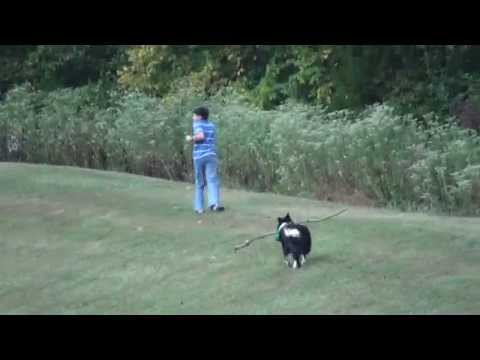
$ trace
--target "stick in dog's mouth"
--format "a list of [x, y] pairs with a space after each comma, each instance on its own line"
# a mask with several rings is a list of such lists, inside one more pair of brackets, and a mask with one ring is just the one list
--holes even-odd
[[[254, 241], [276, 235], [276, 232], [272, 232], [274, 233], [269, 233], [261, 235], [252, 239], [247, 240], [243, 243], [235, 247], [234, 250], [236, 252], [251, 245]], [[348, 210], [349, 209], [344, 209], [339, 212], [322, 219], [314, 220], [308, 220], [298, 223], [301, 224], [318, 223], [326, 221], [338, 216], [342, 214]]]

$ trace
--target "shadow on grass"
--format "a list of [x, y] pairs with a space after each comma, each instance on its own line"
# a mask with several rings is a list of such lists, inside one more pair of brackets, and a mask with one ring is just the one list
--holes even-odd
[[312, 257], [308, 257], [307, 260], [306, 266], [318, 266], [324, 264], [337, 264], [341, 262], [338, 258], [336, 258], [330, 254], [322, 254], [320, 255], [316, 255]]

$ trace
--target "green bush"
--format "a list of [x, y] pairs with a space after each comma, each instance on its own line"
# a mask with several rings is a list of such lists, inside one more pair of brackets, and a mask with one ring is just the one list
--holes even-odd
[[188, 120], [184, 120], [188, 114], [181, 112], [177, 114], [178, 108], [170, 106], [166, 101], [162, 103], [158, 99], [137, 93], [123, 95], [119, 100], [118, 107], [113, 110], [113, 120], [105, 137], [108, 147], [108, 155], [114, 167], [132, 172], [165, 177], [171, 179], [184, 179], [187, 173], [184, 139], [187, 132]]
[[376, 105], [357, 115], [353, 122], [354, 114], [346, 111], [331, 113], [319, 111], [309, 119], [297, 110], [286, 111], [277, 118], [272, 128], [276, 148], [282, 161], [279, 165], [279, 183], [284, 185], [284, 191], [294, 193], [300, 191], [315, 192], [316, 187], [327, 184], [334, 188], [359, 190], [383, 206], [387, 205], [404, 209], [438, 209], [454, 213], [479, 213], [478, 190], [480, 178], [476, 169], [480, 162], [480, 138], [472, 133], [456, 126], [451, 119], [447, 125], [439, 125], [439, 119], [433, 119], [428, 131], [420, 129], [413, 117], [395, 115], [392, 108]]
[[272, 150], [273, 145], [270, 133], [270, 127], [274, 119], [274, 112], [258, 111], [240, 104], [216, 107], [212, 106], [219, 131], [219, 150], [223, 165], [222, 170], [225, 178], [231, 183], [256, 190], [266, 191], [274, 188], [276, 181], [276, 166], [279, 160]]
[[[178, 180], [192, 180], [191, 148], [183, 139], [191, 130], [192, 109], [205, 102], [210, 108], [219, 130], [219, 153], [223, 180], [226, 184], [257, 190], [299, 195], [309, 194], [324, 199], [331, 193], [359, 192], [378, 205], [407, 209], [435, 210], [456, 214], [480, 215], [480, 137], [472, 132], [458, 127], [453, 119], [441, 118], [432, 114], [425, 116], [425, 126], [419, 127], [413, 116], [397, 114], [392, 106], [374, 105], [361, 112], [343, 111], [329, 112], [324, 108], [291, 103], [270, 111], [260, 110], [246, 103], [243, 97], [229, 88], [205, 101], [203, 92], [190, 85], [191, 79], [185, 78], [173, 86], [174, 92], [161, 99], [138, 93], [106, 92], [97, 86], [60, 90], [48, 93], [37, 92], [26, 86], [13, 89], [0, 105], [0, 160], [19, 160], [117, 170]], [[7, 145], [10, 136], [18, 139], [23, 156], [12, 157]]]
[[28, 84], [24, 86], [15, 88], [8, 93], [4, 101], [0, 103], [0, 160], [19, 160], [18, 152], [11, 153], [9, 143], [13, 138], [18, 143], [19, 149], [23, 154], [22, 160], [30, 161], [34, 162], [40, 159], [34, 154], [37, 149], [38, 138], [35, 136], [36, 126], [36, 115], [42, 103], [42, 93], [34, 92]]

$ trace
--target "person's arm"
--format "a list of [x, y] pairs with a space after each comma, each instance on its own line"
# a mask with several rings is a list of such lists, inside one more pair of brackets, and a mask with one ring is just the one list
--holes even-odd
[[188, 142], [193, 142], [191, 143], [198, 142], [205, 140], [205, 137], [203, 132], [199, 132], [201, 133], [198, 133], [193, 136], [187, 135], [186, 140]]
[[196, 134], [193, 137], [193, 141], [196, 142], [202, 141], [205, 140], [205, 136], [203, 132], [200, 132]]
[[205, 136], [203, 130], [201, 126], [194, 126], [194, 135], [192, 136], [188, 135], [186, 138], [187, 142], [194, 142], [192, 143], [199, 142], [205, 140]]

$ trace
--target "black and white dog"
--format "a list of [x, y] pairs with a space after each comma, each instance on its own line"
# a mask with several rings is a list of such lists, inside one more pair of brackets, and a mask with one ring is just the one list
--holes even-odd
[[311, 250], [311, 235], [309, 230], [306, 226], [294, 223], [288, 213], [285, 218], [278, 218], [277, 236], [277, 240], [281, 242], [286, 264], [294, 269], [301, 266], [306, 262], [306, 258]]

